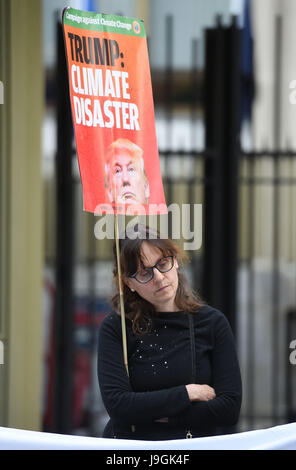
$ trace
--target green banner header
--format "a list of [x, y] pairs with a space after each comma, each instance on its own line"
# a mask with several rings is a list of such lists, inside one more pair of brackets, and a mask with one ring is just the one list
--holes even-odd
[[146, 35], [143, 21], [135, 18], [130, 18], [122, 16], [103, 14], [78, 10], [68, 7], [63, 11], [63, 23], [70, 26], [93, 31], [101, 31], [120, 34], [130, 35], [140, 37], [145, 37]]

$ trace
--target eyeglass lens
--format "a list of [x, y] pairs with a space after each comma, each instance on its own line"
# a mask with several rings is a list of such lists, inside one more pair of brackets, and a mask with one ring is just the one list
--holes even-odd
[[144, 283], [148, 282], [153, 278], [154, 274], [154, 268], [157, 268], [159, 272], [163, 273], [169, 271], [173, 266], [173, 256], [169, 256], [169, 257], [162, 258], [155, 266], [147, 268], [144, 268], [136, 273], [134, 277], [140, 282]]

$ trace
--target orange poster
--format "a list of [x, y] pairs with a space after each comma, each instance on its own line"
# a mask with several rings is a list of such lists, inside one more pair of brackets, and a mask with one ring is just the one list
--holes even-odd
[[133, 18], [87, 12], [66, 8], [63, 14], [63, 25], [68, 67], [71, 105], [77, 152], [83, 191], [84, 210], [95, 213], [148, 214], [162, 214], [167, 213], [160, 168], [155, 126], [154, 108], [146, 36], [143, 22]]

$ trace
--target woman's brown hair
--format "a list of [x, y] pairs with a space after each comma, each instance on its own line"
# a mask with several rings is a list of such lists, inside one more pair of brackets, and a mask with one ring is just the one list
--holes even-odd
[[[121, 270], [123, 281], [123, 291], [125, 315], [132, 321], [132, 327], [134, 334], [140, 335], [149, 332], [151, 328], [153, 315], [156, 313], [154, 306], [149, 302], [144, 299], [136, 292], [132, 292], [124, 282], [124, 278], [135, 274], [139, 267], [139, 264], [143, 263], [141, 252], [141, 248], [143, 241], [147, 242], [156, 248], [165, 256], [175, 256], [179, 263], [179, 267], [185, 260], [185, 256], [178, 245], [169, 238], [162, 238], [158, 231], [142, 224], [137, 224], [121, 235], [119, 241]], [[176, 294], [175, 302], [180, 311], [189, 312], [195, 312], [203, 303], [199, 296], [191, 289], [183, 272], [178, 269], [178, 286]], [[116, 292], [112, 299], [112, 306], [118, 314], [120, 311], [120, 301], [118, 281], [118, 273], [116, 255], [116, 247], [114, 243], [113, 253], [115, 262], [113, 274], [116, 281]]]

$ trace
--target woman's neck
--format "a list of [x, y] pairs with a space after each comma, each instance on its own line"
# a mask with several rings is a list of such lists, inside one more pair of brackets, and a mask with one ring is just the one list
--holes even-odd
[[171, 303], [166, 302], [164, 305], [158, 306], [156, 307], [156, 311], [159, 312], [164, 312], [162, 313], [169, 312], [175, 312], [180, 311], [180, 309], [175, 303], [174, 301], [171, 305]]

